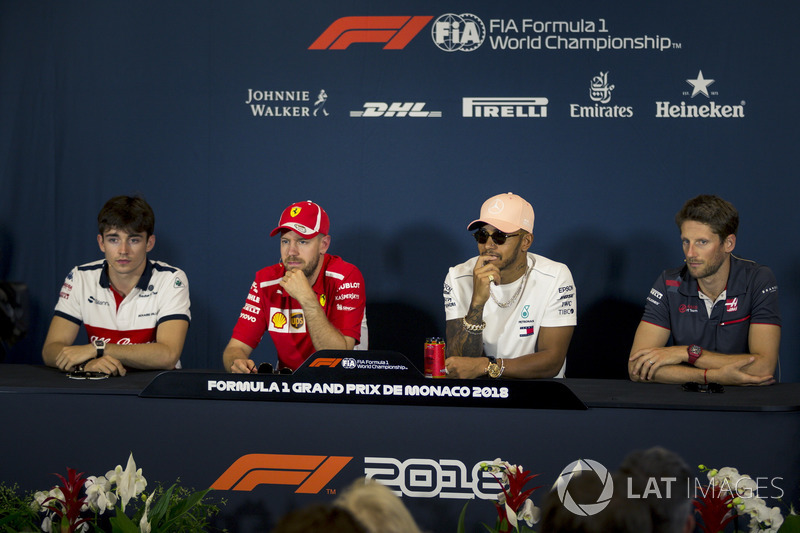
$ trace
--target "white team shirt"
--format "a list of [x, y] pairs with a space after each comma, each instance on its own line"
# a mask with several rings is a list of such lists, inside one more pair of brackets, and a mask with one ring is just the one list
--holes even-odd
[[[521, 293], [515, 302], [507, 308], [500, 308], [491, 297], [484, 306], [483, 316], [486, 326], [483, 331], [484, 353], [489, 356], [504, 358], [513, 358], [536, 352], [539, 330], [543, 327], [575, 326], [577, 322], [577, 306], [575, 285], [570, 271], [567, 266], [536, 254], [527, 253], [528, 268], [533, 267]], [[444, 283], [443, 295], [447, 320], [462, 319], [468, 312], [473, 290], [473, 269], [479, 257], [475, 257], [463, 263], [450, 268]], [[511, 298], [523, 282], [524, 276], [512, 283], [500, 285], [492, 284], [490, 291], [499, 302], [504, 303]], [[566, 362], [555, 377], [564, 377]]]
[[[103, 260], [74, 267], [64, 280], [55, 309], [55, 315], [85, 326], [90, 342], [103, 338], [107, 343], [122, 344], [141, 344], [155, 342], [158, 325], [164, 321], [176, 319], [191, 321], [188, 280], [184, 272], [163, 262], [148, 260], [145, 270], [136, 286], [124, 299], [117, 308]], [[180, 361], [175, 367], [180, 368]]]

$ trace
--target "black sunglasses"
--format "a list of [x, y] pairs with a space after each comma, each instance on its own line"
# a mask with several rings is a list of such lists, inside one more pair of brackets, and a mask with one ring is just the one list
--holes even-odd
[[262, 374], [283, 374], [285, 375], [292, 374], [292, 369], [284, 367], [274, 371], [272, 364], [265, 362], [259, 365], [257, 373]]
[[703, 384], [695, 382], [687, 382], [682, 385], [683, 390], [689, 392], [712, 393], [724, 393], [724, 386], [718, 383], [710, 382], [712, 383]]
[[472, 234], [479, 244], [485, 244], [488, 240], [489, 237], [491, 237], [494, 243], [498, 245], [503, 245], [508, 238], [520, 235], [520, 233], [513, 234], [509, 234], [502, 232], [498, 230], [493, 233], [489, 233], [485, 228], [481, 228]]

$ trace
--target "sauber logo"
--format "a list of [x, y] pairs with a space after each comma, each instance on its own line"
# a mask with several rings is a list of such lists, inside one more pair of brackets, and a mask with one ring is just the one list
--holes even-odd
[[310, 494], [318, 493], [349, 463], [352, 457], [305, 455], [260, 454], [248, 454], [239, 458], [212, 484], [211, 489], [218, 490], [250, 491], [259, 485], [286, 485], [297, 486], [295, 493]]
[[352, 43], [386, 43], [383, 48], [387, 50], [399, 50], [404, 48], [422, 29], [433, 17], [429, 16], [374, 16], [370, 17], [355, 16], [340, 18], [332, 24], [309, 46], [309, 50], [344, 50]]
[[318, 358], [308, 365], [311, 367], [334, 367], [338, 365], [342, 360], [341, 358]]

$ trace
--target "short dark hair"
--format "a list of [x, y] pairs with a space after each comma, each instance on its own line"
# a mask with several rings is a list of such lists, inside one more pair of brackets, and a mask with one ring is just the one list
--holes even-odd
[[735, 235], [738, 229], [739, 221], [738, 210], [729, 202], [713, 195], [700, 195], [687, 201], [674, 218], [679, 229], [685, 221], [694, 221], [706, 224], [711, 227], [712, 231], [722, 240], [730, 235]]
[[[560, 533], [564, 532], [577, 533], [651, 533], [653, 529], [652, 521], [648, 507], [641, 499], [626, 499], [624, 481], [618, 474], [614, 474], [613, 479], [614, 488], [613, 493], [605, 508], [593, 515], [579, 515], [568, 509], [561, 500], [555, 487], [545, 498], [542, 509], [541, 533]], [[595, 502], [604, 489], [603, 483], [595, 473], [582, 472], [572, 477], [569, 482], [568, 490], [573, 501], [578, 504]]]
[[115, 228], [131, 233], [139, 233], [144, 232], [148, 238], [154, 234], [155, 215], [152, 209], [144, 199], [138, 196], [116, 196], [107, 201], [98, 215], [98, 231], [101, 236], [108, 230]]
[[[688, 466], [680, 456], [669, 450], [658, 446], [645, 450], [634, 450], [625, 457], [619, 469], [620, 473], [628, 478], [627, 483], [638, 490], [638, 494], [643, 494], [653, 478], [658, 481], [659, 497], [646, 496], [642, 499], [649, 505], [655, 533], [680, 531], [693, 511], [690, 495], [682, 489], [689, 486], [692, 476]], [[675, 490], [670, 491], [670, 497], [666, 497], [667, 489], [664, 479], [675, 479], [676, 485]]]

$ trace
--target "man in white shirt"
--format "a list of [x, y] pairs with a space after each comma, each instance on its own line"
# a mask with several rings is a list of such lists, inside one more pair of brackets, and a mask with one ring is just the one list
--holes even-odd
[[577, 308], [575, 284], [567, 266], [528, 251], [533, 241], [534, 212], [530, 204], [518, 195], [507, 193], [489, 198], [482, 206], [479, 218], [468, 225], [478, 244], [479, 255], [450, 269], [444, 283], [444, 297], [446, 317], [446, 372], [450, 377], [461, 378], [491, 377], [536, 378], [563, 377], [568, 346], [576, 323]]
[[[180, 357], [191, 318], [188, 281], [183, 271], [165, 263], [149, 259], [147, 255], [155, 245], [153, 210], [142, 197], [118, 196], [109, 200], [99, 213], [97, 243], [105, 259], [74, 267], [64, 281], [42, 352], [44, 364], [66, 371], [81, 370], [124, 376], [128, 369], [154, 370], [180, 368]], [[76, 344], [81, 326], [85, 327], [89, 342]]]

